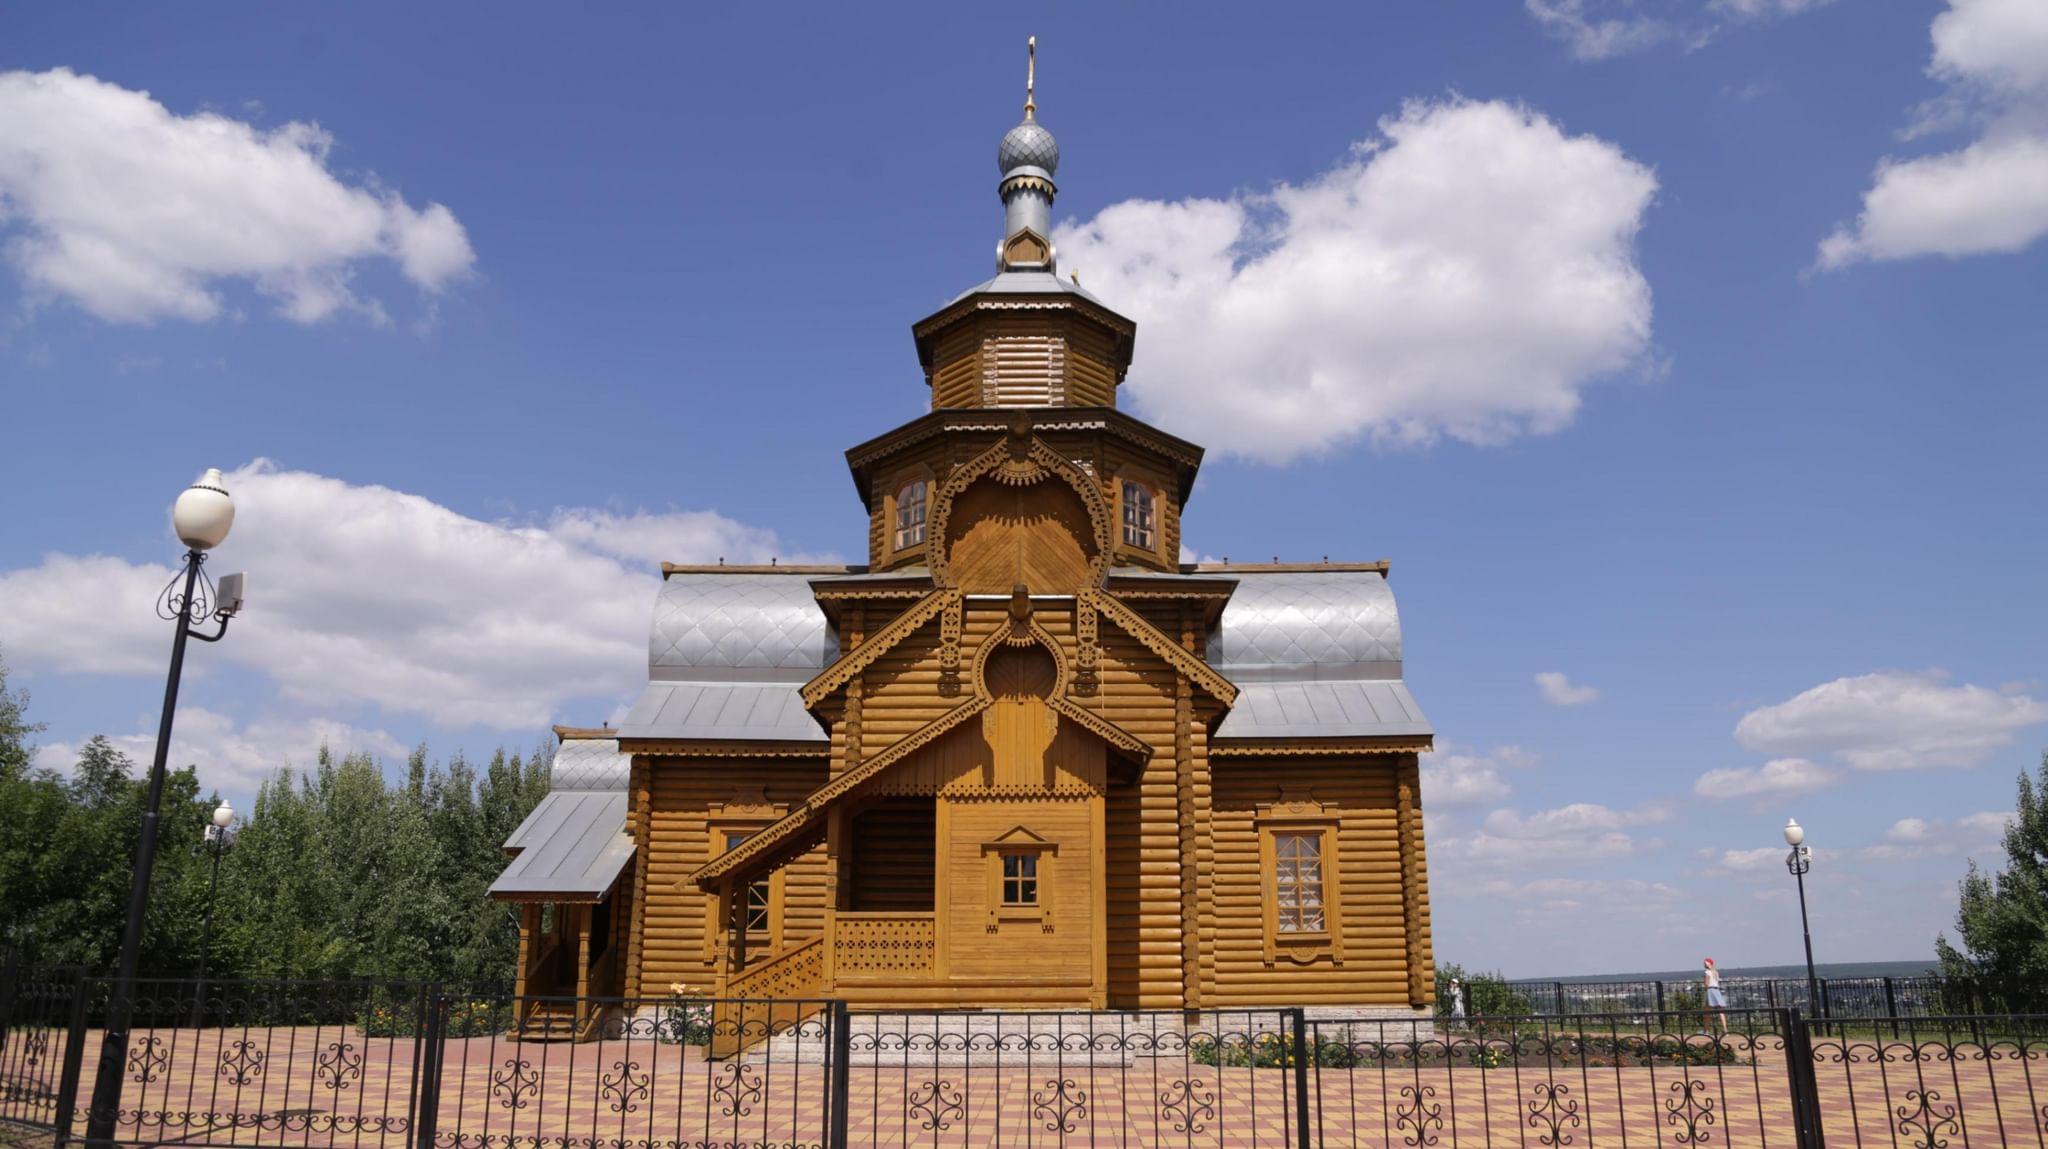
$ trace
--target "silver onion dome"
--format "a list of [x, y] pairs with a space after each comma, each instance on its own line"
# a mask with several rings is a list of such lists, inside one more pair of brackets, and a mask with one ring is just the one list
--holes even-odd
[[1001, 173], [1006, 176], [1018, 168], [1029, 167], [1041, 169], [1048, 178], [1055, 175], [1059, 160], [1058, 144], [1052, 134], [1028, 113], [1026, 118], [1004, 135], [999, 146], [998, 162]]

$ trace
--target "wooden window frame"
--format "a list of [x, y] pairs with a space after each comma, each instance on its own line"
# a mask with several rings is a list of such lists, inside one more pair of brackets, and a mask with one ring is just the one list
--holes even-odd
[[[765, 879], [768, 883], [768, 930], [747, 932], [747, 951], [763, 956], [780, 950], [784, 946], [786, 867], [776, 867]], [[732, 848], [725, 844], [729, 834], [756, 835], [777, 820], [773, 817], [714, 817], [707, 820], [707, 848], [709, 857], [715, 858]], [[717, 894], [706, 894], [704, 952], [707, 961], [715, 959], [718, 941], [725, 933], [724, 906]]]
[[[1328, 960], [1341, 967], [1344, 961], [1341, 876], [1338, 863], [1341, 823], [1334, 814], [1295, 808], [1307, 803], [1284, 803], [1272, 806], [1262, 805], [1254, 826], [1258, 835], [1265, 964], [1271, 966], [1282, 960], [1300, 963]], [[1317, 836], [1322, 883], [1323, 930], [1312, 932], [1299, 931], [1283, 932], [1279, 929], [1277, 837], [1282, 834], [1301, 834]]]
[[[935, 477], [929, 467], [919, 464], [897, 474], [884, 501], [883, 524], [884, 564], [893, 563], [902, 558], [927, 553], [931, 541], [930, 534], [932, 503], [936, 493]], [[923, 535], [919, 542], [898, 546], [897, 513], [902, 494], [918, 483], [924, 484], [925, 517], [921, 524]]]
[[[1056, 888], [1055, 861], [1059, 848], [1058, 842], [1045, 839], [1022, 826], [1018, 826], [981, 846], [985, 866], [988, 915], [987, 928], [992, 933], [1005, 922], [1038, 922], [1046, 932], [1052, 929], [1054, 896]], [[1037, 901], [1030, 905], [1006, 905], [1003, 901], [1003, 857], [1027, 854], [1036, 857], [1035, 876]]]
[[[1115, 537], [1119, 551], [1145, 555], [1155, 559], [1160, 558], [1165, 536], [1164, 526], [1163, 501], [1159, 487], [1146, 478], [1130, 471], [1120, 470], [1113, 475], [1114, 489]], [[1134, 486], [1149, 499], [1151, 546], [1145, 546], [1129, 541], [1125, 517], [1127, 512], [1127, 490]]]

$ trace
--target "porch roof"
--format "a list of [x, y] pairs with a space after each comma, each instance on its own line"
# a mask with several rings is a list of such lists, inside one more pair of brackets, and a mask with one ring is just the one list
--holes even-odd
[[626, 830], [627, 794], [610, 792], [567, 791], [548, 794], [506, 842], [506, 849], [518, 851], [512, 861], [492, 884], [488, 892], [493, 899], [525, 901], [599, 901], [609, 893], [636, 849]]
[[626, 828], [629, 757], [622, 755], [616, 738], [565, 737], [551, 766], [551, 790], [502, 845], [513, 859], [489, 889], [490, 896], [501, 901], [599, 901], [611, 891], [636, 848]]

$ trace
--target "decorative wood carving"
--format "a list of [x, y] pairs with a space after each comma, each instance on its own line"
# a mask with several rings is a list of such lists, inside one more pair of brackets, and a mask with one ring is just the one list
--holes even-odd
[[807, 797], [801, 805], [754, 836], [695, 871], [688, 880], [707, 890], [791, 837], [822, 813], [832, 802], [987, 708], [993, 700], [977, 695], [865, 761], [859, 768], [846, 770]]
[[1074, 620], [1077, 646], [1076, 670], [1073, 693], [1083, 696], [1093, 696], [1099, 687], [1098, 672], [1101, 655], [1098, 624], [1099, 614], [1093, 600], [1083, 597], [1076, 600]]
[[864, 680], [862, 675], [856, 674], [847, 684], [845, 691], [845, 714], [843, 722], [844, 748], [842, 759], [844, 769], [856, 768], [860, 763], [863, 754], [862, 729], [862, 704]]
[[958, 592], [940, 588], [932, 592], [889, 623], [877, 630], [856, 648], [845, 653], [802, 688], [801, 695], [807, 706], [815, 707], [827, 696], [840, 688], [882, 655], [913, 633], [959, 597]]
[[940, 670], [938, 689], [942, 697], [957, 697], [960, 691], [960, 645], [963, 627], [964, 597], [957, 595], [951, 595], [941, 614], [941, 644], [939, 652]]
[[1183, 675], [1213, 697], [1227, 704], [1235, 702], [1238, 691], [1234, 684], [1112, 595], [1091, 589], [1079, 596]]
[[956, 500], [979, 479], [991, 475], [999, 484], [1025, 486], [1058, 478], [1074, 489], [1089, 516], [1096, 553], [1090, 558], [1089, 586], [1099, 586], [1106, 575], [1114, 548], [1113, 517], [1100, 489], [1082, 470], [1031, 432], [1030, 413], [1019, 410], [1007, 428], [1005, 438], [953, 470], [934, 495], [928, 515], [929, 563], [935, 585], [950, 588], [958, 585], [950, 568], [949, 526]]

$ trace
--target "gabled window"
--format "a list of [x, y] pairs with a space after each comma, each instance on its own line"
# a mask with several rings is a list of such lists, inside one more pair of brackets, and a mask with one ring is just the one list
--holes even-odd
[[898, 493], [895, 505], [895, 522], [894, 549], [901, 551], [920, 545], [925, 541], [927, 482], [919, 478], [907, 484]]
[[1154, 550], [1156, 536], [1154, 502], [1151, 490], [1140, 483], [1127, 479], [1122, 482], [1122, 508], [1123, 540], [1125, 545], [1146, 550]]

